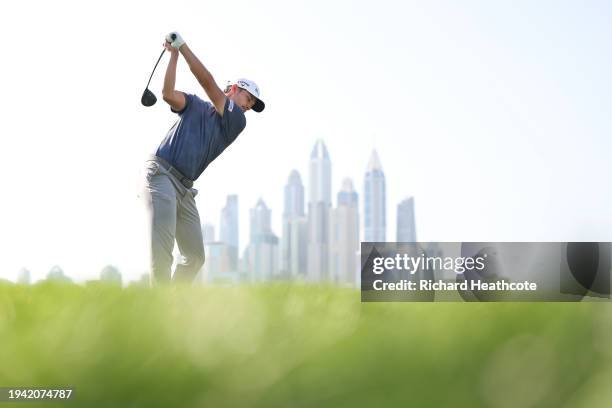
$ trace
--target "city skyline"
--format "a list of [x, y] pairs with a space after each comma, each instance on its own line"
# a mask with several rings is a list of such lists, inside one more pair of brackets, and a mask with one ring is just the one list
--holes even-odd
[[[272, 231], [280, 236], [282, 236], [284, 218], [299, 217], [306, 216], [308, 212], [304, 210], [308, 205], [308, 198], [304, 195], [305, 189], [301, 172], [296, 169], [290, 169], [287, 174], [287, 181], [284, 187], [285, 191], [284, 206], [279, 210], [278, 225], [282, 225], [278, 231], [271, 227]], [[340, 187], [334, 193], [331, 181], [325, 181], [328, 185], [324, 187], [325, 192], [322, 193], [314, 187], [315, 192], [311, 191], [310, 195], [317, 195], [324, 198], [323, 202], [330, 206], [337, 205], [339, 201], [338, 198], [332, 199], [343, 192], [347, 181], [354, 185], [353, 180], [358, 180], [361, 178], [348, 176], [343, 179]], [[373, 168], [377, 171], [382, 171], [382, 167], [381, 160], [376, 150], [377, 149], [373, 149], [369, 160], [365, 167], [363, 180], [367, 179], [367, 175]], [[327, 148], [323, 139], [318, 139], [315, 144], [311, 154], [311, 159], [319, 150], [329, 159]], [[365, 206], [364, 191], [365, 189], [355, 189], [355, 191], [360, 198], [359, 205], [362, 210], [362, 214]], [[397, 231], [396, 225], [392, 230], [388, 230], [389, 226], [385, 224], [385, 233], [381, 236], [376, 236], [382, 240], [389, 240], [391, 233]], [[395, 205], [399, 206], [403, 201], [412, 200], [413, 208], [415, 199], [414, 195], [406, 194]], [[376, 208], [387, 217], [389, 212], [389, 204], [385, 200], [382, 207]], [[214, 231], [217, 231], [217, 225], [211, 221], [204, 221], [202, 226], [211, 225]], [[226, 195], [237, 202], [240, 194], [234, 193]], [[259, 196], [253, 205], [257, 205], [261, 199], [265, 204], [268, 200], [263, 196]], [[240, 248], [244, 249], [249, 241], [239, 242]], [[289, 207], [293, 210], [287, 213], [283, 212], [285, 207]], [[266, 208], [274, 211], [274, 207], [266, 204]], [[365, 241], [364, 234], [360, 234], [360, 240]], [[239, 214], [248, 213], [249, 210], [244, 209]], [[270, 224], [272, 227], [275, 218], [271, 218]], [[313, 173], [320, 176], [318, 169]], [[415, 222], [414, 227], [416, 230], [416, 217], [413, 215]], [[361, 224], [365, 225], [364, 219], [360, 219]], [[218, 241], [225, 241], [220, 235]], [[360, 232], [364, 232], [365, 227], [361, 227]], [[296, 199], [293, 195], [300, 197]], [[220, 209], [221, 213], [225, 210]]]
[[[351, 178], [345, 178], [336, 195], [335, 204], [332, 196], [331, 173], [333, 162], [323, 139], [317, 139], [311, 152], [308, 181], [309, 189], [306, 196], [301, 174], [295, 169], [289, 170], [284, 190], [284, 204], [279, 216], [282, 220], [282, 231], [277, 235], [272, 228], [273, 209], [267, 205], [263, 197], [259, 197], [254, 206], [250, 208], [248, 242], [237, 267], [231, 267], [224, 260], [227, 256], [225, 246], [240, 246], [235, 240], [231, 242], [222, 237], [206, 246], [208, 264], [204, 266], [205, 281], [249, 281], [258, 282], [282, 279], [309, 282], [330, 282], [341, 285], [356, 286], [359, 281], [359, 256], [361, 236], [379, 241], [385, 241], [386, 213], [385, 178], [380, 157], [374, 148], [365, 171], [362, 203]], [[408, 197], [397, 205], [398, 237], [405, 238], [409, 242], [416, 240], [414, 197]], [[237, 193], [227, 196], [227, 203], [233, 202], [233, 213], [239, 213]], [[221, 211], [221, 222], [225, 222], [229, 203]], [[239, 236], [236, 215], [234, 237]], [[213, 226], [207, 223], [202, 227], [214, 230]]]

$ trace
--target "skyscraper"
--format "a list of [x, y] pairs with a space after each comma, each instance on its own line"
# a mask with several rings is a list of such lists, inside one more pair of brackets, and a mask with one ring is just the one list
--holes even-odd
[[385, 176], [376, 150], [373, 150], [365, 175], [364, 190], [364, 242], [386, 242], [386, 197]]
[[304, 216], [304, 189], [300, 175], [298, 171], [294, 169], [290, 173], [287, 184], [285, 187], [284, 204], [284, 210], [283, 217]]
[[308, 231], [308, 267], [307, 280], [317, 282], [329, 279], [328, 263], [329, 215], [331, 204], [331, 163], [327, 149], [323, 141], [318, 139], [312, 151], [310, 159], [309, 178]]
[[214, 225], [213, 225], [209, 223], [206, 223], [202, 225], [202, 229], [203, 241], [206, 245], [206, 243], [214, 242], [215, 240], [215, 232]]
[[332, 280], [338, 284], [354, 286], [357, 281], [358, 264], [356, 255], [359, 250], [359, 226], [358, 195], [354, 190], [352, 181], [349, 179], [345, 179], [342, 184], [342, 188], [337, 197], [337, 207], [332, 211], [330, 219], [330, 246], [329, 267]]
[[250, 210], [250, 241], [246, 255], [249, 275], [252, 281], [266, 281], [271, 279], [278, 278], [278, 239], [271, 229], [271, 212], [261, 198], [259, 199], [255, 207]]
[[[304, 211], [304, 189], [300, 175], [296, 170], [292, 170], [284, 190], [283, 229], [281, 243], [281, 271], [289, 277], [296, 277], [303, 276], [306, 271], [306, 261], [307, 241], [300, 232], [294, 232], [293, 229], [299, 229], [306, 225]], [[296, 261], [292, 258], [298, 258]]]
[[414, 206], [414, 197], [408, 197], [398, 204], [397, 211], [397, 242], [417, 242], [416, 235], [415, 217]]
[[228, 195], [227, 198], [225, 207], [221, 210], [220, 225], [220, 235], [219, 240], [228, 246], [229, 262], [229, 266], [231, 270], [236, 271], [238, 267], [239, 230], [239, 222], [238, 199], [238, 195]]
[[230, 267], [230, 259], [229, 246], [222, 242], [217, 241], [206, 243], [205, 246], [206, 260], [202, 270], [199, 275], [199, 280], [202, 282], [237, 282], [239, 278], [237, 270]]
[[264, 201], [260, 198], [252, 209], [250, 209], [250, 243], [257, 243], [267, 234], [271, 232], [271, 210], [267, 206]]
[[303, 281], [307, 279], [308, 251], [308, 217], [296, 217], [289, 221], [290, 241], [290, 248], [289, 269], [290, 273], [289, 277], [294, 280]]

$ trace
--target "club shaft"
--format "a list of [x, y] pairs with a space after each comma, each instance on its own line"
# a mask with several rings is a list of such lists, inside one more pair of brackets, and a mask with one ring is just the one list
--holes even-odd
[[148, 88], [149, 85], [156, 68], [160, 61], [166, 51], [165, 48], [161, 53], [154, 67], [150, 77], [147, 84], [146, 88]]

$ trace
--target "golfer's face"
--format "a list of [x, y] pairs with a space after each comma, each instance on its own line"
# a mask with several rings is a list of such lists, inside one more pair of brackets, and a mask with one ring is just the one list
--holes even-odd
[[244, 112], [248, 111], [252, 108], [256, 101], [254, 96], [247, 91], [243, 89], [239, 89], [237, 94], [235, 103], [236, 102]]

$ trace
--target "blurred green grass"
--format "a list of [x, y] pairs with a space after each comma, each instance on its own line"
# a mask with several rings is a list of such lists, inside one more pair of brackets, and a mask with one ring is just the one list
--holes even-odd
[[225, 287], [124, 288], [94, 284], [83, 286], [45, 282], [32, 286], [0, 284], [0, 386], [30, 387], [67, 386], [75, 387], [75, 400], [62, 403], [1, 403], [0, 407], [66, 406], [77, 407], [401, 407], [597, 407], [612, 405], [612, 307], [607, 303], [362, 303], [358, 291], [331, 287], [281, 284]]

